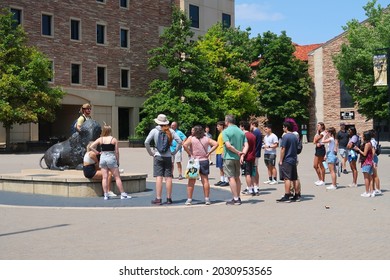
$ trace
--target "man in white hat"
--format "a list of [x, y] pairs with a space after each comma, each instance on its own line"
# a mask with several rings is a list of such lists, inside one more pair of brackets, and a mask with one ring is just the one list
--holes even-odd
[[[174, 130], [169, 127], [169, 121], [165, 114], [159, 114], [157, 118], [153, 120], [158, 125], [150, 131], [145, 141], [145, 146], [149, 154], [154, 157], [153, 172], [153, 176], [156, 177], [156, 198], [150, 202], [154, 205], [162, 205], [162, 190], [163, 180], [165, 177], [166, 186], [167, 200], [167, 204], [172, 204], [172, 180], [173, 176], [172, 167], [172, 156], [176, 154], [182, 145], [182, 141], [180, 137], [176, 134]], [[164, 136], [168, 138], [168, 145], [167, 149], [163, 151], [159, 151], [158, 149], [151, 149], [150, 144], [153, 139], [156, 147], [159, 146], [159, 141], [163, 141]], [[176, 148], [172, 153], [169, 147], [174, 139], [177, 143]]]

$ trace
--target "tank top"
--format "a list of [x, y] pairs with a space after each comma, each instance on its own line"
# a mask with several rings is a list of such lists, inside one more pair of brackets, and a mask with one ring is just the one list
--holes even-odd
[[205, 136], [200, 139], [194, 136], [191, 139], [192, 153], [193, 157], [200, 160], [199, 161], [209, 160], [208, 159], [206, 155], [207, 155], [207, 149], [209, 145], [209, 140], [207, 136]]
[[84, 157], [83, 161], [88, 164], [95, 164], [95, 161], [89, 156], [89, 152], [87, 152], [84, 156]]
[[[106, 144], [102, 143], [101, 146], [101, 151], [104, 152], [111, 152], [115, 151], [115, 145], [111, 143], [112, 139], [113, 141], [113, 137], [112, 137], [110, 143], [108, 144]], [[103, 140], [102, 141], [103, 143]]]

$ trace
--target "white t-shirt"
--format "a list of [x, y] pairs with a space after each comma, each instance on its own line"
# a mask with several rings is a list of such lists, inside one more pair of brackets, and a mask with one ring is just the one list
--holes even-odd
[[[272, 133], [269, 135], [266, 134], [263, 141], [265, 146], [267, 147], [278, 143], [278, 137], [273, 133]], [[276, 154], [276, 147], [274, 148], [265, 148], [264, 153], [265, 154]]]

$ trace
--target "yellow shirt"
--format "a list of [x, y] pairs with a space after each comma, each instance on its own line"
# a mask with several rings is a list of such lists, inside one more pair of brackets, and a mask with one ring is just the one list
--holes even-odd
[[222, 132], [221, 132], [218, 137], [217, 140], [218, 146], [219, 144], [218, 148], [215, 151], [216, 154], [223, 154], [223, 148], [224, 144], [222, 136]]

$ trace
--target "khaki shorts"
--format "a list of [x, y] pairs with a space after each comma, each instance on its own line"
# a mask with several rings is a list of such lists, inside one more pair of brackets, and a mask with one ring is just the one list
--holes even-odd
[[241, 173], [241, 165], [239, 160], [227, 159], [223, 161], [223, 168], [225, 176], [230, 177], [240, 177]]

